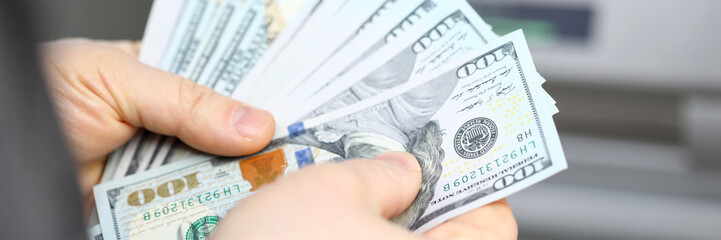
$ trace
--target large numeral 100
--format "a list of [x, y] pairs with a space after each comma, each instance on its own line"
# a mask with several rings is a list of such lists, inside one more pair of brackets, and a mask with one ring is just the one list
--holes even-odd
[[148, 188], [139, 190], [134, 192], [129, 195], [127, 199], [127, 203], [132, 206], [141, 206], [150, 202], [155, 199], [156, 195], [164, 198], [172, 196], [183, 191], [187, 185], [188, 190], [193, 189], [199, 186], [199, 182], [197, 178], [198, 171], [197, 172], [184, 176], [183, 178], [170, 180], [159, 185], [156, 190]]

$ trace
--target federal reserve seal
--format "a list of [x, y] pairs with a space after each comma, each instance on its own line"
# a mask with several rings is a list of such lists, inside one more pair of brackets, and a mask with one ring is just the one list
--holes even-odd
[[209, 239], [210, 235], [217, 225], [220, 219], [218, 216], [207, 216], [202, 218], [201, 218], [196, 221], [191, 225], [186, 234], [185, 239], [188, 240], [192, 240]]
[[480, 157], [492, 148], [497, 138], [498, 130], [494, 122], [488, 118], [480, 117], [469, 120], [460, 127], [454, 137], [454, 147], [457, 154], [464, 158], [469, 159]]

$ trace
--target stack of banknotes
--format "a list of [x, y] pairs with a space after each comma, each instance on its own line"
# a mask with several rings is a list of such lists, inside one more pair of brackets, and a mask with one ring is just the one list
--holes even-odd
[[545, 179], [565, 169], [567, 165], [552, 116], [558, 112], [554, 101], [541, 86], [545, 80], [536, 71], [523, 32], [517, 31], [501, 37], [495, 34], [466, 0], [155, 0], [146, 30], [140, 60], [150, 65], [175, 73], [233, 98], [267, 110], [274, 114], [277, 125], [274, 139], [267, 148], [251, 156], [233, 158], [212, 156], [192, 149], [174, 138], [141, 131], [110, 156], [101, 183], [94, 188], [97, 215], [91, 219], [90, 238], [98, 239], [204, 239], [232, 207], [278, 177], [311, 165], [353, 158], [371, 158], [386, 151], [406, 151], [415, 155], [422, 168], [422, 187], [408, 210], [390, 220], [415, 232], [423, 232], [455, 216], [502, 198]]

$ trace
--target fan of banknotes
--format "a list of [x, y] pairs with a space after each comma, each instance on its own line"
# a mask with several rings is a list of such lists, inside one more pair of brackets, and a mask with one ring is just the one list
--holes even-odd
[[110, 156], [101, 183], [94, 189], [97, 215], [91, 222], [90, 237], [98, 239], [197, 239], [205, 237], [234, 205], [276, 178], [311, 165], [353, 158], [371, 158], [386, 151], [407, 151], [416, 156], [422, 168], [423, 182], [417, 197], [408, 209], [391, 221], [417, 232], [423, 232], [455, 216], [502, 198], [545, 179], [565, 169], [567, 165], [552, 116], [558, 112], [554, 101], [542, 88], [543, 78], [537, 73], [522, 31], [498, 37], [465, 0], [186, 0], [155, 0], [147, 26], [140, 58], [144, 63], [175, 73], [226, 95], [272, 112], [278, 127], [271, 145], [255, 155], [235, 158], [220, 158], [194, 150], [174, 138], [141, 131]]

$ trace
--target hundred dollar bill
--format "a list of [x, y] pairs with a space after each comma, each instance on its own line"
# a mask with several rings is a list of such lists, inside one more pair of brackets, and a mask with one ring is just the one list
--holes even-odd
[[[357, 51], [366, 47], [362, 46], [372, 43], [369, 39], [380, 38], [385, 27], [390, 28], [404, 16], [406, 10], [414, 6], [420, 0], [406, 0], [402, 1], [392, 0], [374, 0], [372, 1], [351, 1], [340, 9], [334, 18], [314, 37], [302, 38], [297, 39], [301, 47], [284, 50], [281, 61], [274, 63], [282, 65], [282, 71], [267, 71], [263, 77], [263, 84], [257, 86], [249, 95], [243, 96], [243, 100], [260, 107], [272, 110], [269, 104], [274, 100], [278, 100], [280, 98], [267, 98], [271, 94], [275, 96], [284, 96], [301, 84], [305, 78], [343, 47], [355, 46]], [[297, 59], [304, 59], [298, 62]]]
[[534, 102], [542, 93], [537, 76], [522, 34], [517, 32], [501, 39], [490, 48], [472, 53], [462, 61], [450, 63], [447, 68], [420, 76], [423, 80], [411, 81], [360, 103], [279, 130], [270, 145], [261, 153], [245, 158], [215, 158], [203, 161], [183, 161], [95, 187], [94, 191], [105, 239], [166, 239], [207, 237], [222, 217], [237, 203], [276, 178], [309, 165], [360, 157], [373, 157], [385, 151], [407, 151], [415, 155], [422, 167], [423, 181], [418, 196], [407, 210], [392, 220], [417, 232], [422, 232], [462, 213], [507, 196], [544, 179], [566, 168], [566, 162], [549, 109]]
[[315, 80], [328, 82], [327, 86], [313, 94], [312, 98], [304, 99], [289, 97], [295, 101], [290, 102], [285, 106], [281, 106], [275, 113], [281, 127], [301, 119], [319, 115], [334, 109], [350, 105], [348, 98], [355, 98], [353, 102], [376, 95], [383, 91], [399, 85], [411, 79], [418, 79], [414, 77], [439, 69], [453, 59], [483, 47], [489, 43], [489, 38], [494, 36], [490, 28], [467, 2], [462, 0], [452, 1], [445, 3], [439, 3], [438, 9], [420, 21], [418, 26], [406, 32], [391, 44], [386, 45], [376, 51], [343, 75], [334, 77], [330, 80]]
[[306, 43], [302, 42], [317, 37], [320, 32], [330, 21], [337, 13], [337, 11], [349, 2], [349, 0], [326, 1], [322, 0], [307, 0], [300, 12], [288, 27], [288, 28], [269, 50], [267, 54], [260, 60], [255, 68], [249, 73], [248, 78], [237, 89], [232, 97], [236, 99], [247, 101], [252, 93], [260, 82], [265, 80], [264, 74], [274, 66], [279, 66], [280, 62], [286, 55], [290, 55], [292, 50], [304, 47]]
[[[273, 109], [287, 107], [287, 102], [292, 102], [303, 101], [315, 93], [319, 89], [328, 84], [331, 79], [348, 71], [382, 47], [397, 39], [402, 35], [410, 31], [415, 27], [419, 27], [423, 19], [439, 11], [439, 5], [447, 5], [456, 1], [443, 1], [429, 0], [421, 1], [415, 0], [399, 6], [395, 5], [390, 8], [382, 8], [359, 29], [356, 34], [363, 32], [367, 33], [364, 26], [369, 25], [375, 32], [362, 37], [354, 38], [353, 41], [346, 44], [328, 59], [315, 69], [311, 75], [306, 77], [303, 81], [286, 96], [283, 101], [279, 100], [268, 103], [268, 109]], [[383, 18], [388, 16], [394, 17], [389, 21], [381, 21], [388, 24], [378, 24], [377, 18]], [[402, 19], [397, 18], [402, 15]]]
[[[231, 96], [233, 99], [242, 99], [236, 94], [246, 88], [254, 82], [254, 79], [258, 79], [259, 75], [265, 71], [275, 59], [288, 45], [293, 39], [295, 39], [300, 30], [307, 24], [312, 22], [311, 20], [315, 12], [321, 9], [321, 6], [326, 6], [329, 4], [321, 5], [326, 2], [319, 0], [309, 0], [305, 1], [302, 1], [305, 4], [299, 4], [301, 1], [294, 2], [291, 4], [287, 1], [283, 1], [279, 8], [284, 16], [288, 17], [290, 13], [293, 17], [292, 19], [280, 34], [273, 40], [273, 44], [269, 45], [269, 48], [266, 52], [250, 71], [243, 82], [242, 81]], [[290, 17], [285, 19], [291, 20]], [[269, 32], [268, 35], [273, 34]]]
[[327, 83], [329, 79], [355, 66], [357, 62], [367, 57], [381, 47], [396, 39], [400, 35], [414, 27], [418, 27], [419, 22], [425, 17], [438, 11], [439, 4], [449, 6], [460, 1], [405, 0], [403, 1], [386, 1], [356, 28], [348, 26], [342, 26], [349, 30], [355, 30], [343, 41], [337, 41], [335, 45], [327, 43], [315, 43], [320, 47], [313, 48], [306, 53], [303, 59], [313, 59], [299, 64], [294, 64], [295, 70], [285, 68], [284, 72], [286, 76], [282, 77], [288, 84], [281, 89], [275, 90], [275, 94], [288, 97], [280, 98], [269, 98], [262, 107], [274, 112], [279, 106], [287, 106], [287, 102], [302, 101]]
[[177, 29], [170, 41], [167, 47], [168, 50], [162, 60], [160, 68], [164, 70], [178, 74], [183, 73], [190, 63], [200, 43], [210, 27], [210, 23], [218, 6], [216, 0], [188, 0], [178, 23]]
[[[235, 0], [225, 0], [218, 8], [206, 37], [204, 37], [192, 59], [187, 70], [180, 74], [198, 83], [212, 87], [207, 84], [216, 84], [206, 75], [210, 72], [216, 73], [218, 69], [225, 69], [229, 67], [238, 67], [242, 70], [248, 66], [236, 64], [246, 59], [234, 59], [229, 57], [249, 58], [253, 60], [264, 51], [267, 41], [264, 22], [265, 4], [263, 0], [249, 0], [245, 1]], [[213, 89], [222, 93], [229, 91], [222, 87]], [[249, 50], [250, 46], [260, 48], [256, 50]], [[258, 41], [263, 44], [252, 45]], [[236, 69], [227, 69], [231, 71]]]

